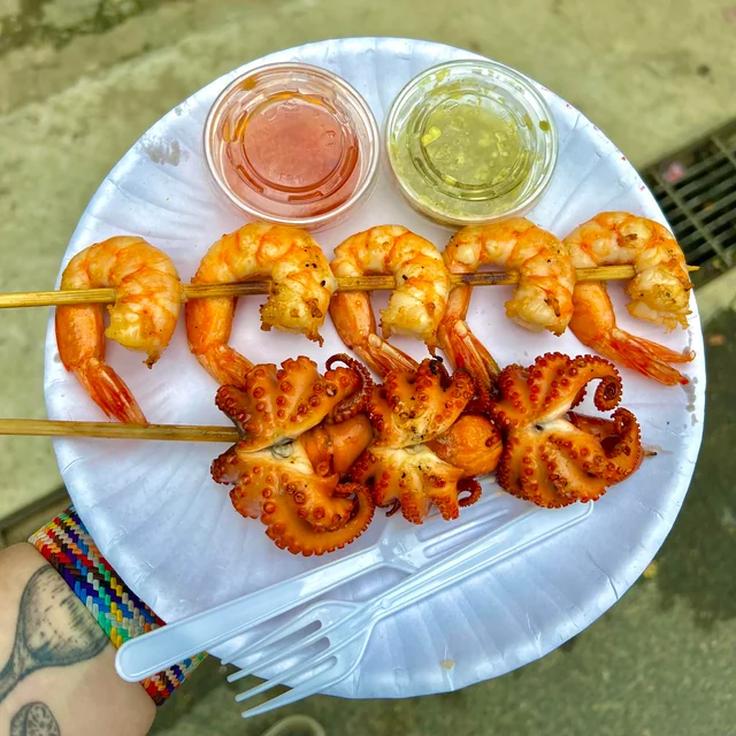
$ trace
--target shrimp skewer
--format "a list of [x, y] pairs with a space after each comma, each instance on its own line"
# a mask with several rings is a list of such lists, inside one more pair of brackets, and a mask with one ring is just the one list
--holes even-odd
[[108, 416], [122, 422], [145, 424], [146, 419], [125, 382], [105, 361], [105, 336], [130, 349], [144, 351], [147, 355], [146, 364], [151, 367], [169, 343], [175, 328], [180, 306], [180, 282], [175, 268], [169, 257], [139, 237], [118, 236], [92, 245], [73, 257], [62, 274], [61, 289], [115, 288], [117, 297], [113, 305], [108, 306], [110, 324], [104, 329], [103, 308], [100, 304], [60, 306], [56, 310], [55, 323], [57, 343], [61, 360], [67, 370], [72, 371], [90, 396]]
[[[565, 239], [574, 266], [579, 268], [626, 263], [633, 264], [636, 274], [626, 287], [631, 300], [626, 307], [634, 317], [662, 325], [669, 330], [679, 325], [686, 328], [689, 311], [689, 295], [692, 287], [683, 253], [670, 232], [659, 223], [624, 212], [604, 212], [580, 226]], [[691, 351], [677, 352], [654, 342], [630, 334], [617, 327], [612, 305], [604, 284], [600, 283], [576, 284], [573, 296], [574, 309], [570, 327], [581, 342], [607, 357], [667, 385], [687, 384], [689, 379], [667, 364], [690, 362], [695, 355]]]
[[350, 291], [336, 293], [331, 300], [330, 313], [337, 332], [347, 347], [356, 352], [365, 363], [379, 375], [385, 376], [394, 369], [413, 374], [418, 368], [416, 361], [386, 341], [393, 334], [413, 336], [425, 342], [431, 351], [437, 343], [437, 330], [446, 308], [450, 290], [450, 275], [445, 267], [440, 253], [433, 244], [402, 226], [377, 226], [350, 237], [337, 246], [331, 266], [336, 277], [354, 277], [366, 274], [392, 274], [395, 280], [395, 288], [390, 297], [388, 305], [381, 313], [382, 337], [376, 333], [376, 322], [368, 294], [364, 292]]
[[[81, 289], [0, 293], [0, 309], [71, 305], [78, 304], [114, 304], [116, 300], [115, 288], [103, 287], [94, 289]], [[200, 298], [221, 297], [236, 297], [270, 293], [271, 285], [270, 279], [245, 282], [210, 284], [181, 284], [181, 294], [184, 301]], [[518, 272], [487, 271], [470, 274], [451, 275], [451, 282], [455, 284], [463, 282], [470, 286], [505, 286], [518, 284]], [[390, 275], [370, 275], [355, 277], [346, 277], [337, 280], [337, 291], [388, 291], [394, 288], [394, 278]], [[636, 275], [633, 265], [620, 265], [589, 268], [576, 270], [576, 282], [610, 280], [627, 280]], [[688, 271], [696, 271], [699, 267], [688, 265]]]
[[[330, 298], [336, 287], [336, 282], [321, 248], [306, 231], [296, 228], [256, 222], [248, 224], [214, 243], [202, 260], [191, 283], [198, 284], [215, 284], [256, 279], [271, 278], [272, 284], [268, 299], [260, 308], [262, 330], [269, 330], [273, 327], [286, 331], [299, 332], [322, 344], [319, 330], [327, 314]], [[253, 364], [228, 344], [237, 300], [230, 297], [208, 297], [187, 302], [185, 308], [186, 329], [190, 350], [202, 365], [220, 384], [242, 386]]]
[[[565, 248], [555, 236], [523, 218], [514, 218], [501, 222], [463, 228], [451, 238], [443, 254], [448, 269], [454, 274], [473, 273], [483, 265], [496, 265], [519, 271], [519, 281], [513, 295], [505, 304], [507, 315], [523, 326], [536, 331], [546, 329], [559, 336], [566, 328], [572, 315], [572, 294], [575, 282], [575, 274]], [[440, 345], [455, 368], [465, 368], [472, 373], [482, 388], [489, 389], [499, 371], [495, 360], [470, 330], [465, 321], [473, 287], [462, 284], [454, 287], [438, 333]]]

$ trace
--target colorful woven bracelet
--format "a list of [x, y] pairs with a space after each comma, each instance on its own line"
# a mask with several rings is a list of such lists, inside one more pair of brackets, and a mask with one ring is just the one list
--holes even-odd
[[[32, 535], [28, 540], [61, 575], [117, 648], [129, 639], [162, 626], [164, 622], [144, 603], [133, 593], [127, 589], [124, 583], [101, 554], [73, 508], [70, 507]], [[199, 654], [140, 682], [143, 687], [157, 705], [161, 705], [207, 655]]]

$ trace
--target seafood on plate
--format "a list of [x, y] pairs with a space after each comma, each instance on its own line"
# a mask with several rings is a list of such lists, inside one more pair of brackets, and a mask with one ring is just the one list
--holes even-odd
[[[453, 235], [442, 254], [448, 269], [453, 274], [473, 273], [488, 264], [519, 272], [519, 282], [505, 306], [507, 316], [528, 329], [539, 331], [547, 329], [558, 336], [565, 330], [572, 316], [572, 297], [575, 280], [574, 269], [564, 245], [553, 235], [524, 218], [514, 218], [489, 224], [464, 227]], [[488, 351], [472, 332], [466, 322], [472, 287], [460, 283], [451, 290], [448, 306], [438, 329], [439, 344], [455, 368], [464, 368], [470, 372], [482, 388], [490, 389], [500, 369]]]
[[[245, 517], [260, 519], [266, 527], [266, 533], [279, 547], [307, 555], [329, 552], [350, 542], [365, 530], [373, 516], [374, 502], [366, 486], [342, 479], [355, 460], [371, 442], [373, 435], [371, 424], [362, 411], [372, 383], [366, 369], [351, 357], [339, 355], [328, 359], [325, 374], [321, 375], [312, 361], [305, 357], [284, 361], [279, 369], [270, 364], [254, 366], [246, 376], [242, 387], [223, 386], [218, 390], [217, 403], [243, 433], [243, 438], [214, 461], [211, 468], [214, 481], [234, 486], [229, 495], [235, 509]], [[341, 360], [346, 366], [332, 367]]]
[[[608, 487], [625, 479], [639, 467], [643, 456], [639, 426], [635, 416], [628, 409], [618, 408], [622, 390], [621, 378], [613, 364], [601, 357], [588, 355], [571, 358], [556, 352], [540, 356], [528, 369], [515, 364], [505, 367], [497, 379], [499, 397], [491, 406], [491, 415], [503, 435], [503, 448], [496, 472], [496, 480], [506, 491], [541, 506], [552, 508], [568, 505], [576, 501], [592, 501], [600, 497]], [[615, 410], [611, 418], [588, 417], [570, 411], [582, 401], [587, 383], [600, 380], [594, 395], [595, 406], [602, 411]]]
[[475, 394], [474, 381], [466, 371], [458, 370], [450, 377], [439, 358], [427, 358], [412, 372], [395, 370], [388, 373], [383, 384], [373, 388], [367, 411], [375, 432], [375, 439], [350, 470], [350, 477], [358, 483], [370, 485], [376, 505], [390, 508], [389, 515], [400, 509], [405, 519], [420, 524], [434, 504], [445, 519], [457, 518], [460, 508], [474, 502], [480, 496], [480, 487], [474, 476], [493, 472], [501, 450], [500, 433], [486, 417], [462, 414]]
[[[203, 258], [192, 280], [192, 284], [217, 284], [271, 278], [271, 290], [266, 301], [260, 308], [261, 325], [263, 330], [277, 329], [304, 334], [309, 339], [323, 344], [319, 331], [327, 315], [331, 296], [336, 287], [336, 281], [321, 248], [304, 229], [261, 222], [253, 222], [225, 235], [212, 245]], [[254, 363], [228, 345], [236, 304], [235, 297], [196, 298], [185, 304], [186, 329], [190, 350], [206, 370], [222, 385], [242, 385]]]
[[377, 333], [376, 322], [368, 293], [361, 291], [340, 291], [331, 298], [330, 313], [334, 325], [342, 341], [362, 359], [374, 372], [383, 377], [393, 370], [412, 372], [418, 367], [414, 360], [386, 341], [392, 335], [410, 335], [422, 341], [432, 350], [437, 343], [437, 330], [445, 312], [450, 291], [450, 275], [445, 266], [441, 254], [433, 244], [402, 226], [383, 225], [352, 235], [336, 247], [331, 265], [335, 277], [354, 277], [370, 274], [391, 274], [396, 282], [386, 308], [381, 311], [381, 337]]
[[[578, 268], [631, 263], [637, 272], [626, 288], [630, 301], [627, 307], [632, 316], [672, 329], [679, 325], [686, 328], [689, 311], [689, 298], [692, 287], [683, 252], [670, 232], [657, 222], [624, 212], [603, 212], [580, 226], [564, 239], [574, 266]], [[668, 364], [690, 362], [694, 356], [693, 351], [678, 352], [649, 340], [628, 333], [617, 327], [613, 308], [604, 282], [577, 283], [573, 295], [573, 311], [570, 327], [579, 340], [611, 360], [634, 369], [666, 385], [687, 384], [687, 378]]]
[[127, 385], [105, 360], [105, 338], [111, 339], [127, 348], [147, 353], [146, 364], [151, 367], [168, 345], [176, 326], [181, 300], [180, 282], [175, 266], [168, 256], [138, 236], [116, 236], [87, 247], [72, 258], [62, 273], [61, 289], [82, 289], [112, 287], [117, 291], [115, 303], [108, 306], [109, 324], [105, 329], [102, 304], [57, 306], [55, 318], [55, 329], [60, 358], [65, 368], [72, 371], [90, 396], [108, 416], [121, 422], [145, 424], [146, 419]]
[[[260, 307], [262, 327], [299, 332], [321, 344], [319, 331], [329, 311], [339, 335], [369, 366], [343, 354], [328, 359], [323, 373], [305, 356], [256, 366], [229, 345], [236, 298], [204, 296], [186, 303], [186, 326], [190, 350], [221, 385], [215, 403], [236, 425], [242, 438], [212, 463], [212, 477], [229, 486], [232, 505], [245, 517], [259, 518], [277, 546], [306, 555], [326, 553], [349, 543], [366, 529], [377, 505], [420, 524], [434, 505], [445, 520], [455, 518], [481, 495], [477, 477], [495, 472], [500, 487], [544, 508], [594, 500], [639, 468], [643, 454], [638, 422], [631, 412], [618, 406], [623, 386], [615, 366], [603, 357], [545, 354], [527, 368], [512, 364], [502, 371], [465, 322], [472, 287], [453, 284], [453, 277], [491, 263], [519, 272], [519, 284], [505, 308], [508, 315], [526, 327], [560, 334], [568, 326], [590, 346], [667, 384], [680, 375], [665, 363], [692, 359], [618, 330], [604, 285], [575, 283], [574, 268], [630, 262], [637, 272], [628, 287], [632, 315], [670, 327], [686, 325], [690, 284], [682, 253], [668, 232], [654, 222], [622, 213], [603, 213], [561, 241], [522, 218], [459, 230], [442, 255], [432, 244], [401, 226], [380, 226], [352, 236], [338, 246], [331, 265], [308, 232], [257, 221], [219, 239], [203, 258], [192, 283], [213, 284], [267, 278], [273, 283], [266, 303]], [[62, 361], [110, 416], [126, 422], [146, 423], [128, 388], [104, 361], [104, 336], [146, 353], [151, 366], [171, 341], [183, 291], [175, 268], [168, 257], [138, 237], [118, 237], [93, 245], [73, 258], [63, 272], [62, 288], [114, 287], [118, 293], [106, 331], [100, 306], [59, 306], [55, 327]], [[338, 278], [391, 273], [397, 285], [381, 315], [381, 336], [366, 291], [336, 292]], [[437, 356], [418, 362], [387, 342], [395, 334], [412, 335], [447, 354], [455, 370], [451, 375]], [[575, 413], [589, 382], [598, 380], [593, 402], [600, 411], [614, 411], [609, 419]], [[368, 368], [382, 376], [383, 384], [373, 384]]]
[[[269, 364], [253, 367], [243, 388], [224, 386], [218, 390], [217, 404], [241, 430], [244, 438], [212, 464], [214, 480], [235, 485], [230, 495], [234, 506], [243, 516], [260, 517], [277, 545], [306, 554], [326, 552], [346, 544], [364, 530], [376, 506], [400, 513], [410, 522], [420, 524], [434, 506], [447, 521], [458, 517], [460, 509], [478, 500], [481, 490], [477, 477], [495, 472], [500, 487], [539, 506], [552, 508], [599, 498], [609, 486], [622, 481], [637, 469], [643, 457], [639, 426], [634, 414], [618, 406], [623, 386], [614, 364], [598, 356], [569, 357], [550, 352], [526, 368], [511, 364], [499, 374], [495, 393], [486, 412], [477, 410], [475, 380], [462, 368], [450, 375], [439, 358], [425, 358], [414, 371], [391, 370], [380, 385], [374, 385], [364, 365], [342, 354], [328, 360], [324, 377], [306, 357], [285, 361], [279, 370]], [[598, 380], [593, 402], [600, 411], [615, 411], [610, 418], [588, 416], [572, 411], [582, 400], [588, 383]]]

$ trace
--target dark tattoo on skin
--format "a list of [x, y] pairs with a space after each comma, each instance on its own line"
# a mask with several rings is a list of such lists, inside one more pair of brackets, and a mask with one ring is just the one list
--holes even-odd
[[7, 662], [0, 673], [0, 703], [20, 681], [33, 672], [42, 668], [67, 666], [92, 658], [102, 651], [108, 642], [106, 635], [58, 573], [52, 567], [44, 566], [36, 571], [25, 586], [20, 603], [13, 649]]
[[13, 718], [10, 725], [10, 736], [61, 736], [60, 728], [51, 710], [46, 704], [37, 701], [25, 704], [16, 714]]

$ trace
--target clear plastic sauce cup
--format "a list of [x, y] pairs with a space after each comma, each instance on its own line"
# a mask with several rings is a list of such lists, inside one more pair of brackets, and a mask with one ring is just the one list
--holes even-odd
[[230, 83], [213, 104], [205, 125], [204, 143], [207, 163], [217, 185], [234, 205], [251, 217], [317, 230], [334, 224], [369, 195], [375, 180], [379, 155], [379, 134], [375, 120], [367, 103], [346, 81], [326, 70], [298, 62], [264, 66], [250, 71]]
[[546, 102], [533, 84], [522, 75], [503, 65], [490, 61], [471, 60], [449, 62], [429, 69], [409, 82], [394, 101], [386, 121], [385, 142], [388, 161], [400, 189], [411, 205], [424, 214], [441, 223], [459, 225], [487, 222], [523, 213], [532, 207], [548, 184], [556, 161], [557, 141], [553, 120]]

